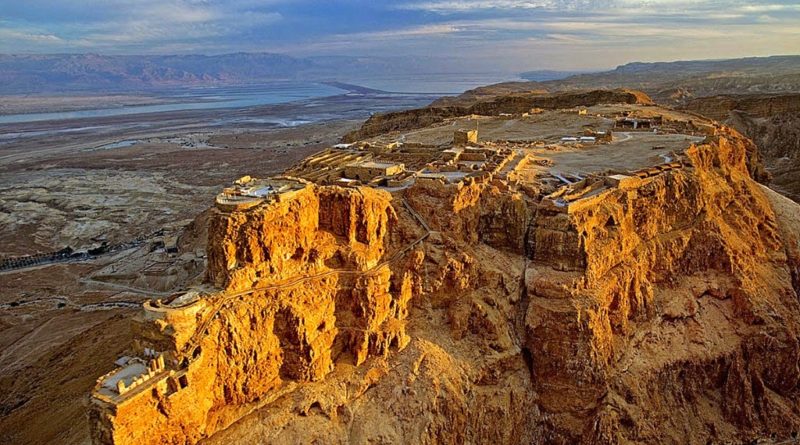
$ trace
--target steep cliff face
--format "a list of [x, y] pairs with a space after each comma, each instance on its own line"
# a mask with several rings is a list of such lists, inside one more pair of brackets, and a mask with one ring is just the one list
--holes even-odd
[[732, 111], [727, 121], [728, 124], [736, 128], [755, 142], [758, 147], [765, 164], [772, 177], [770, 185], [795, 201], [800, 203], [800, 112], [779, 113], [765, 118], [754, 117], [745, 112]]
[[433, 229], [444, 232], [453, 237], [468, 244], [484, 243], [495, 248], [522, 253], [530, 217], [529, 204], [522, 193], [510, 191], [505, 183], [484, 178], [483, 180], [469, 180], [463, 183], [445, 185], [437, 182], [419, 183], [405, 191], [406, 198], [421, 214]]
[[533, 385], [548, 420], [538, 426], [551, 443], [699, 443], [732, 440], [775, 433], [785, 437], [800, 427], [795, 394], [800, 376], [797, 364], [799, 324], [794, 315], [800, 308], [792, 281], [793, 263], [783, 247], [787, 233], [780, 231], [774, 211], [762, 189], [748, 176], [746, 141], [735, 131], [723, 129], [711, 143], [693, 147], [686, 152], [693, 167], [663, 173], [632, 190], [612, 189], [587, 206], [578, 201], [559, 212], [546, 208], [536, 216], [534, 261], [525, 274], [530, 302], [526, 314], [527, 346], [533, 358]]
[[116, 399], [116, 404], [92, 403], [93, 434], [97, 443], [136, 444], [193, 443], [224, 428], [252, 409], [291, 390], [295, 384], [320, 380], [332, 371], [335, 363], [359, 364], [371, 356], [383, 356], [408, 344], [405, 325], [410, 297], [419, 292], [419, 261], [401, 261], [405, 256], [397, 254], [388, 234], [392, 231], [402, 241], [404, 236], [388, 194], [372, 190], [309, 187], [293, 197], [246, 212], [214, 212], [209, 226], [208, 279], [225, 290], [182, 306], [148, 306], [134, 325], [137, 341], [132, 352], [151, 351], [164, 355], [169, 376], [162, 380], [158, 374]]
[[[772, 187], [796, 201], [800, 201], [800, 135], [800, 94], [777, 94], [773, 95], [753, 94], [752, 95], [720, 96], [698, 98], [688, 103], [685, 108], [718, 120], [736, 129], [753, 141], [758, 148], [758, 160], [766, 168], [751, 170], [752, 176], [760, 182], [769, 182]], [[765, 181], [767, 174], [771, 177], [769, 181]]]
[[502, 96], [479, 102], [466, 106], [431, 106], [426, 108], [372, 115], [359, 129], [349, 133], [342, 138], [346, 142], [354, 142], [390, 132], [416, 129], [442, 122], [449, 118], [474, 114], [487, 115], [498, 115], [502, 113], [522, 114], [533, 108], [558, 109], [613, 103], [640, 104], [652, 104], [651, 99], [644, 93], [638, 91], [619, 89], [621, 90], [600, 90], [546, 94], [523, 94]]
[[112, 406], [94, 402], [91, 413], [96, 443], [405, 443], [696, 444], [745, 441], [774, 434], [783, 439], [800, 430], [800, 320], [800, 207], [752, 180], [752, 143], [733, 130], [722, 127], [704, 143], [687, 149], [676, 166], [627, 183], [607, 181], [595, 193], [542, 196], [486, 174], [473, 176], [458, 184], [423, 181], [393, 195], [367, 188], [309, 187], [284, 200], [245, 212], [210, 214], [208, 282], [222, 291], [183, 306], [150, 306], [135, 323], [136, 350], [166, 351], [172, 375], [156, 384], [137, 387], [125, 401]]
[[207, 280], [219, 287], [234, 290], [247, 289], [258, 281], [269, 280], [274, 281], [330, 268], [356, 268], [362, 270], [374, 265], [386, 252], [385, 241], [390, 226], [397, 220], [389, 201], [389, 195], [370, 189], [359, 190], [328, 187], [308, 187], [289, 200], [250, 212], [214, 213], [209, 223], [208, 261]]
[[728, 118], [731, 111], [737, 111], [744, 112], [753, 117], [762, 118], [769, 118], [778, 114], [793, 113], [800, 112], [800, 94], [776, 94], [772, 95], [760, 94], [753, 94], [749, 95], [724, 95], [696, 98], [686, 103], [683, 108], [690, 110], [719, 121], [724, 121]]
[[[490, 185], [473, 185], [469, 188], [472, 199], [463, 198], [468, 191], [437, 187], [409, 190], [406, 195], [409, 205], [425, 219], [438, 211], [427, 206], [438, 204], [440, 209], [456, 203], [472, 215], [460, 214], [464, 221], [448, 225], [443, 218], [428, 222], [433, 234], [406, 257], [407, 267], [419, 273], [404, 275], [412, 279], [410, 288], [420, 287], [408, 306], [407, 330], [411, 341], [403, 350], [369, 358], [357, 367], [339, 366], [322, 381], [305, 383], [290, 395], [275, 400], [268, 408], [247, 416], [226, 430], [208, 440], [208, 444], [241, 443], [494, 443], [523, 444], [536, 443], [534, 425], [539, 416], [538, 407], [534, 406], [531, 378], [519, 337], [517, 323], [522, 285], [519, 279], [523, 271], [524, 257], [504, 243], [499, 250], [479, 242], [473, 243], [464, 228], [478, 226], [480, 194], [487, 200], [500, 196]], [[400, 224], [413, 218], [408, 212], [399, 211]], [[407, 277], [389, 287], [402, 286]]]

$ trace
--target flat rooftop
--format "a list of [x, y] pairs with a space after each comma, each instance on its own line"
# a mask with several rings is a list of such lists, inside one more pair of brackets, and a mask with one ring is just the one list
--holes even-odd
[[306, 181], [285, 177], [261, 179], [245, 176], [235, 181], [232, 187], [227, 188], [217, 195], [216, 200], [217, 207], [224, 210], [245, 210], [256, 206], [268, 200], [276, 199], [282, 194], [291, 192], [301, 190], [309, 185]]
[[377, 168], [382, 169], [394, 167], [400, 165], [399, 163], [386, 162], [372, 161], [367, 161], [363, 162], [356, 163], [349, 165], [352, 167], [373, 168]]

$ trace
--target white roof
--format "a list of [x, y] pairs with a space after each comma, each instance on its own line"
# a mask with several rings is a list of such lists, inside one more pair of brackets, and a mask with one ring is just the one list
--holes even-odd
[[240, 190], [244, 195], [252, 197], [266, 197], [274, 192], [274, 188], [269, 185], [263, 185], [259, 186], [249, 187], [244, 187]]

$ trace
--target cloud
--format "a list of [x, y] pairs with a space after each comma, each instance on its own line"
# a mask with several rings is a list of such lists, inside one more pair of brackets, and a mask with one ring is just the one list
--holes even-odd
[[349, 41], [360, 39], [379, 40], [393, 39], [415, 37], [425, 37], [457, 33], [462, 30], [458, 25], [450, 24], [438, 24], [434, 25], [419, 26], [383, 31], [367, 32], [344, 34], [333, 36], [334, 39], [345, 39]]
[[399, 4], [397, 7], [401, 9], [416, 9], [439, 12], [483, 10], [487, 9], [508, 10], [542, 9], [546, 10], [563, 11], [595, 10], [607, 8], [614, 3], [610, 0], [599, 0], [595, 1], [589, 0], [431, 0], [413, 1]]
[[0, 39], [7, 39], [40, 43], [43, 42], [61, 42], [64, 40], [56, 36], [51, 34], [33, 33], [10, 29], [0, 29]]
[[55, 50], [83, 50], [121, 52], [135, 51], [142, 52], [160, 52], [170, 48], [181, 48], [197, 51], [207, 47], [216, 47], [258, 28], [262, 28], [280, 21], [282, 17], [279, 13], [264, 10], [265, 2], [256, 2], [249, 0], [226, 0], [215, 2], [200, 0], [87, 0], [83, 1], [55, 0], [51, 2], [40, 0], [27, 0], [23, 9], [13, 4], [1, 30], [6, 38], [0, 45], [3, 51], [15, 52], [13, 47], [37, 50], [45, 47], [44, 39], [34, 40], [32, 36], [50, 36], [51, 48]]
[[640, 58], [729, 57], [797, 52], [800, 47], [800, 7], [795, 0], [333, 0], [2, 0], [3, 5], [0, 23], [0, 52], [97, 52], [118, 54], [209, 53], [244, 51], [288, 52], [295, 55], [401, 55], [441, 57], [458, 56], [473, 61], [477, 69], [579, 68], [603, 67]]
[[732, 14], [789, 11], [800, 11], [800, 5], [792, 2], [781, 3], [770, 0], [753, 1], [733, 0], [412, 0], [396, 4], [395, 8], [399, 9], [424, 11], [433, 13], [448, 14], [493, 10], [498, 11], [530, 10], [570, 12], [610, 12], [633, 11], [637, 13], [662, 14], [701, 12], [717, 14], [728, 9]]

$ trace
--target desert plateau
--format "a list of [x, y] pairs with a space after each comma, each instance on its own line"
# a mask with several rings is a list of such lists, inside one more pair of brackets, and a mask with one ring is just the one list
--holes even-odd
[[0, 250], [0, 445], [420, 444], [675, 445], [800, 443], [800, 57], [795, 55], [800, 9], [788, 2], [632, 2], [400, 1], [198, 2], [186, 1], [34, 2], [9, 6], [0, 23]]

